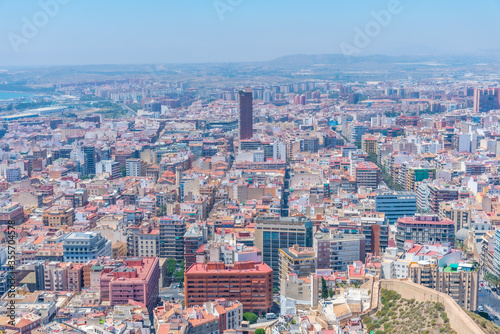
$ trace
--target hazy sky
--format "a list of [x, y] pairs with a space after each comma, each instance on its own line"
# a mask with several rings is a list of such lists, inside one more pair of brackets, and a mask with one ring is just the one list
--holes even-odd
[[[0, 0], [0, 66], [27, 65], [114, 64], [210, 62], [268, 60], [284, 55], [342, 53], [341, 45], [355, 47], [355, 55], [432, 53], [453, 54], [477, 54], [500, 48], [500, 1], [496, 0], [383, 0], [138, 0]], [[376, 24], [372, 11], [388, 10], [394, 1], [399, 3], [397, 13], [383, 21], [384, 25]], [[356, 39], [356, 28], [363, 30], [368, 27], [373, 29], [368, 41]], [[59, 9], [51, 6], [43, 12], [42, 4], [60, 1]]]

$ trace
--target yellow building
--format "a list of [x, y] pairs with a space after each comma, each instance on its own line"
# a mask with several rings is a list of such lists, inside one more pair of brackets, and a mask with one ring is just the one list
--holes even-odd
[[312, 247], [299, 247], [297, 244], [287, 249], [279, 249], [280, 263], [280, 280], [286, 280], [291, 272], [292, 273], [296, 274], [300, 277], [301, 276], [308, 275], [315, 272], [316, 268], [316, 253]]
[[376, 154], [377, 152], [377, 147], [378, 139], [377, 137], [369, 136], [365, 136], [362, 140], [362, 148], [366, 153], [371, 154]]
[[114, 259], [127, 256], [127, 244], [124, 242], [117, 241], [119, 242], [115, 242], [112, 246], [112, 258]]
[[53, 206], [45, 210], [44, 210], [42, 218], [43, 220], [43, 224], [51, 229], [59, 229], [65, 226], [72, 226], [75, 219], [75, 213], [73, 208], [57, 206]]

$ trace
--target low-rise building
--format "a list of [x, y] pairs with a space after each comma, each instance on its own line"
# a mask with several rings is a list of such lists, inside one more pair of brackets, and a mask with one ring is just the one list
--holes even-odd
[[72, 226], [75, 219], [75, 213], [74, 208], [68, 207], [57, 206], [53, 206], [43, 211], [43, 217], [42, 217], [44, 225], [49, 227], [50, 230], [56, 231], [60, 229], [65, 226]]
[[160, 333], [183, 328], [182, 332], [189, 334], [220, 334], [227, 330], [235, 330], [242, 325], [243, 313], [243, 305], [238, 301], [228, 301], [224, 299], [218, 299], [212, 302], [207, 302], [201, 305], [184, 308], [179, 304], [164, 302], [162, 306], [157, 307], [154, 312], [154, 326], [157, 333]]
[[90, 260], [94, 260], [100, 257], [107, 256], [111, 257], [112, 253], [111, 248], [111, 241], [101, 236], [101, 233], [91, 232], [78, 232], [72, 233], [63, 241], [63, 246], [64, 262], [71, 262], [84, 263]]
[[24, 212], [23, 207], [21, 204], [17, 203], [10, 203], [0, 208], [0, 224], [8, 224], [10, 220], [11, 221], [14, 221], [16, 226], [17, 225], [21, 224], [24, 220]]

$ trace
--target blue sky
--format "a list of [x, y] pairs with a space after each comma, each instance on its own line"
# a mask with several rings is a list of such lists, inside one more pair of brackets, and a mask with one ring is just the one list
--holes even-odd
[[[210, 62], [269, 60], [283, 55], [341, 53], [341, 44], [355, 46], [356, 28], [363, 30], [374, 20], [371, 12], [386, 10], [392, 0], [155, 0], [65, 0], [51, 16], [43, 15], [41, 3], [64, 0], [0, 0], [0, 66], [29, 65], [116, 64]], [[496, 0], [483, 0], [479, 2], [467, 0], [399, 0], [401, 12], [391, 16], [388, 24], [369, 37], [369, 44], [357, 49], [357, 55], [434, 53], [445, 54], [482, 54], [493, 49], [500, 50], [500, 2]], [[35, 16], [41, 25], [34, 34], [23, 34], [23, 25], [34, 24]], [[215, 3], [228, 10], [220, 15], [215, 8]]]

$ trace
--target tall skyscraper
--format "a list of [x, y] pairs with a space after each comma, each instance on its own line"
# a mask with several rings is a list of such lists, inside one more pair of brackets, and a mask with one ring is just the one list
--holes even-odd
[[85, 146], [83, 149], [84, 154], [85, 168], [85, 175], [94, 175], [96, 174], [95, 153], [95, 147], [93, 146]]
[[252, 92], [250, 88], [246, 88], [245, 91], [239, 91], [240, 115], [239, 125], [240, 135], [240, 140], [251, 139], [253, 135], [253, 104], [252, 106], [253, 101]]

